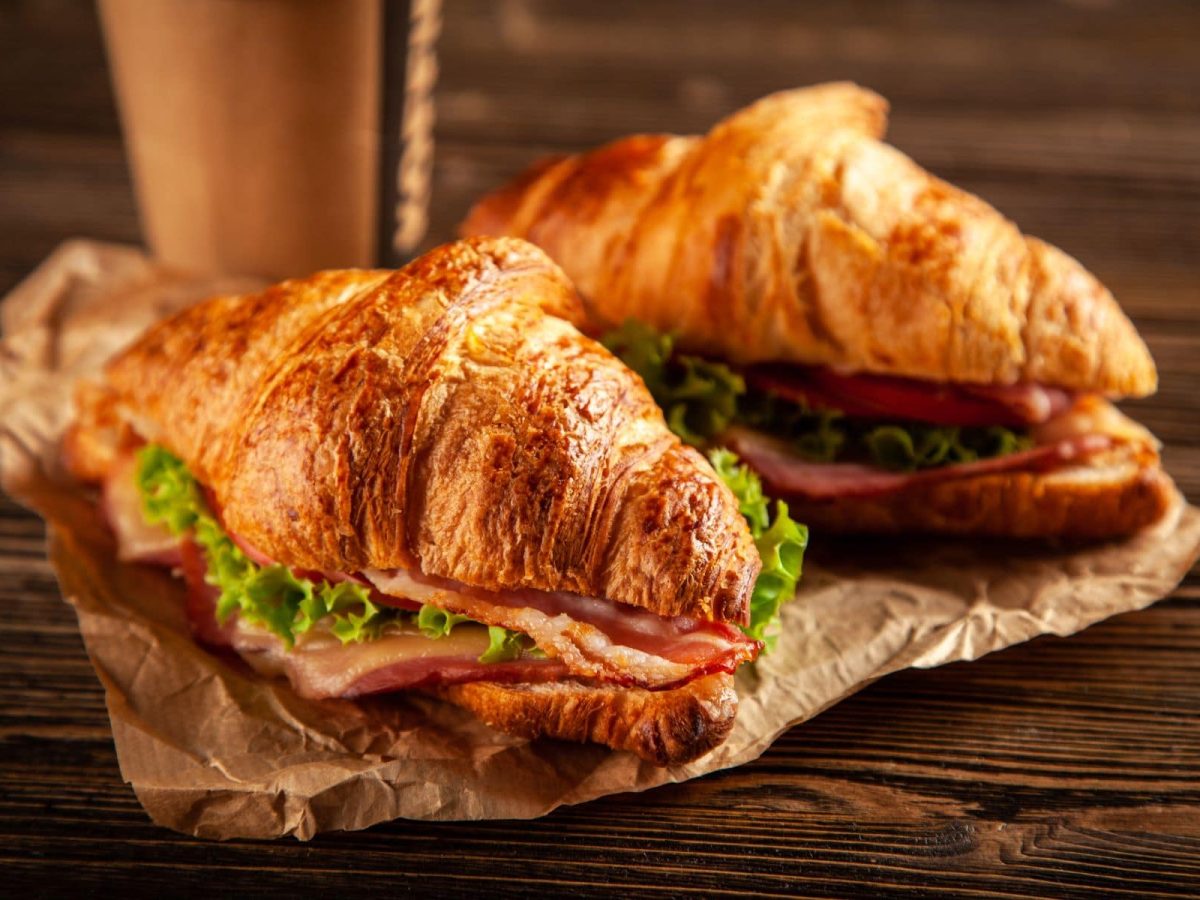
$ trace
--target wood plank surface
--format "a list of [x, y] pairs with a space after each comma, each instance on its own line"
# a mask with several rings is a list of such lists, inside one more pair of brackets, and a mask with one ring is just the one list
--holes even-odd
[[[972, 663], [889, 677], [785, 736], [755, 764], [646, 794], [606, 799], [525, 823], [389, 823], [363, 833], [322, 836], [310, 844], [194, 841], [152, 826], [119, 775], [100, 688], [44, 556], [42, 523], [7, 499], [0, 499], [0, 855], [5, 893], [80, 893], [443, 894], [797, 895], [1196, 896], [1200, 891], [1200, 578], [1194, 573], [1169, 601], [1065, 639], [1043, 638]], [[1079, 257], [1110, 285], [1142, 329], [1159, 363], [1161, 391], [1130, 409], [1164, 439], [1166, 465], [1189, 495], [1200, 498], [1200, 8], [1189, 2], [656, 2], [561, 3], [448, 0], [442, 38], [431, 242], [446, 240], [473, 198], [544, 152], [580, 148], [636, 130], [695, 131], [761, 93], [797, 84], [847, 77], [877, 89], [893, 102], [892, 141], [935, 172], [989, 199], [1023, 226]], [[78, 235], [136, 242], [137, 220], [93, 7], [69, 0], [0, 4], [0, 291], [10, 288], [62, 239]]]

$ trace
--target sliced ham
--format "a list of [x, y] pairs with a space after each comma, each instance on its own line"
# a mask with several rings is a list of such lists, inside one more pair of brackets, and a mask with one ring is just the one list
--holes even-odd
[[540, 648], [563, 660], [573, 674], [608, 682], [657, 690], [676, 687], [705, 674], [734, 671], [740, 664], [755, 658], [762, 645], [733, 626], [682, 617], [666, 618], [632, 606], [567, 593], [530, 590], [489, 591], [404, 570], [368, 570], [363, 573], [382, 593], [417, 599], [481, 622], [516, 630], [531, 636]]
[[873, 496], [900, 490], [915, 484], [936, 482], [1007, 471], [1045, 471], [1079, 461], [1111, 447], [1115, 440], [1107, 434], [1076, 434], [1024, 451], [969, 463], [963, 463], [911, 472], [894, 472], [866, 465], [851, 463], [810, 463], [790, 452], [781, 441], [751, 429], [736, 428], [728, 431], [721, 440], [760, 475], [769, 494], [820, 500]]
[[410, 626], [362, 643], [343, 644], [336, 636], [321, 630], [302, 635], [290, 651], [276, 635], [243, 626], [236, 631], [233, 645], [243, 659], [263, 675], [286, 677], [298, 695], [315, 699], [339, 697], [348, 698], [416, 688], [480, 681], [532, 683], [559, 680], [567, 676], [567, 668], [558, 660], [523, 657], [509, 662], [481, 663], [478, 658], [488, 647], [487, 628], [477, 625], [461, 625], [444, 638], [432, 641]]
[[441, 640], [430, 640], [416, 631], [387, 634], [371, 641], [343, 645], [338, 638], [325, 632], [306, 635], [289, 651], [272, 635], [248, 635], [237, 648], [241, 656], [261, 674], [286, 677], [298, 695], [312, 699], [347, 698], [404, 690], [478, 681], [535, 683], [560, 680], [567, 676], [566, 667], [557, 660], [524, 658], [500, 663], [482, 663], [477, 659], [489, 644], [484, 626], [462, 626]]
[[1023, 384], [1006, 386], [949, 384], [866, 374], [842, 374], [827, 368], [774, 365], [750, 367], [744, 375], [750, 384], [813, 409], [833, 409], [852, 417], [912, 421], [951, 426], [993, 426], [1020, 427], [1045, 422], [1067, 410], [1073, 402], [1073, 395], [1060, 389], [1033, 384]]

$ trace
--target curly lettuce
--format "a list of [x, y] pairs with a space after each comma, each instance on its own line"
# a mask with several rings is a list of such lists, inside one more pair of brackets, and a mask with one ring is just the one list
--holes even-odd
[[726, 429], [736, 417], [739, 398], [747, 392], [743, 378], [726, 365], [710, 361], [698, 356], [676, 353], [674, 335], [659, 332], [631, 318], [619, 328], [609, 332], [602, 339], [602, 343], [628, 366], [640, 375], [663, 412], [669, 426], [685, 442], [699, 447]]
[[763, 641], [770, 650], [778, 639], [780, 611], [783, 603], [794, 597], [802, 572], [804, 554], [808, 543], [808, 528], [790, 519], [786, 503], [776, 499], [772, 516], [758, 476], [744, 464], [740, 464], [737, 455], [726, 449], [717, 449], [709, 452], [709, 460], [714, 469], [737, 498], [740, 510], [747, 522], [762, 562], [762, 567], [751, 597], [751, 615], [749, 625], [742, 628], [748, 636]]
[[429, 639], [439, 639], [447, 636], [456, 625], [474, 621], [467, 617], [458, 615], [429, 604], [423, 604], [417, 615], [417, 625], [422, 634]]
[[[263, 627], [280, 637], [290, 650], [297, 638], [328, 618], [330, 631], [345, 644], [377, 638], [384, 627], [407, 614], [372, 603], [367, 587], [353, 582], [318, 582], [298, 576], [284, 565], [259, 566], [237, 547], [208, 508], [198, 483], [181, 461], [160, 445], [149, 444], [139, 450], [136, 478], [141, 495], [143, 514], [148, 522], [165, 526], [175, 537], [188, 533], [204, 549], [208, 567], [206, 580], [220, 591], [216, 603], [216, 619], [224, 624], [234, 612], [247, 621]], [[490, 646], [479, 659], [486, 663], [514, 659], [533, 646], [530, 639], [522, 634], [493, 626], [489, 627]], [[415, 615], [416, 626], [427, 639], [445, 638], [456, 625], [474, 621], [425, 603]]]
[[[536, 650], [533, 640], [523, 633], [496, 626], [488, 626], [489, 646], [478, 658], [480, 662], [487, 664], [515, 660], [528, 651], [531, 655], [545, 655]], [[425, 603], [417, 614], [418, 625], [423, 635], [431, 639], [439, 639], [447, 636], [458, 624], [479, 624], [470, 618], [449, 612]]]
[[148, 444], [138, 451], [136, 478], [142, 499], [143, 514], [149, 523], [162, 525], [176, 537], [190, 531], [195, 541], [204, 549], [208, 567], [206, 580], [220, 591], [216, 603], [216, 619], [224, 624], [233, 613], [278, 635], [290, 649], [298, 636], [312, 629], [320, 619], [332, 618], [331, 630], [344, 644], [376, 637], [382, 626], [395, 617], [393, 612], [372, 604], [366, 587], [348, 582], [334, 584], [301, 578], [280, 564], [259, 566], [237, 547], [208, 508], [197, 482], [181, 461], [160, 445]]
[[480, 663], [496, 663], [514, 660], [520, 657], [525, 651], [530, 651], [532, 655], [545, 655], [540, 653], [535, 653], [534, 641], [528, 636], [522, 633], [497, 626], [488, 626], [489, 646], [479, 658]]
[[849, 437], [843, 413], [836, 410], [814, 410], [802, 403], [795, 402], [764, 391], [752, 391], [747, 394], [740, 405], [736, 418], [738, 422], [783, 438], [799, 456], [810, 462], [834, 463], [847, 447]]
[[982, 459], [1006, 455], [1026, 449], [1033, 445], [1032, 439], [1003, 427], [975, 428], [948, 427], [907, 424], [903, 427], [896, 425], [878, 425], [864, 432], [862, 439], [873, 461], [882, 468], [899, 471], [912, 471], [939, 466], [972, 462]]
[[632, 318], [602, 338], [602, 342], [643, 378], [673, 431], [686, 443], [704, 447], [732, 424], [748, 425], [785, 439], [798, 456], [812, 462], [829, 463], [857, 459], [891, 471], [909, 471], [970, 462], [1017, 452], [1032, 445], [1029, 437], [1002, 427], [942, 427], [909, 422], [876, 422], [847, 419], [841, 411], [810, 409], [806, 404], [780, 397], [767, 391], [748, 389], [742, 376], [723, 364], [676, 352], [674, 335], [660, 332]]

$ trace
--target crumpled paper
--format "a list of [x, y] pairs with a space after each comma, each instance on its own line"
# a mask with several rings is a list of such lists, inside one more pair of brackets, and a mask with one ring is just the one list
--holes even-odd
[[971, 659], [1044, 633], [1068, 635], [1112, 615], [1145, 607], [1169, 593], [1200, 554], [1200, 511], [1180, 501], [1163, 523], [1127, 541], [1073, 548], [1018, 543], [880, 539], [838, 540], [815, 534], [800, 594], [784, 611], [784, 633], [776, 650], [737, 676], [741, 705], [736, 727], [724, 745], [690, 765], [663, 769], [599, 747], [527, 741], [495, 732], [455, 707], [420, 696], [402, 695], [356, 701], [303, 701], [285, 683], [262, 680], [234, 657], [215, 656], [192, 641], [182, 612], [180, 584], [159, 570], [116, 562], [111, 540], [88, 496], [64, 476], [57, 445], [71, 414], [72, 386], [161, 315], [212, 293], [251, 288], [249, 281], [202, 279], [157, 267], [135, 249], [78, 241], [64, 245], [6, 299], [0, 312], [0, 482], [9, 493], [41, 514], [49, 525], [49, 554], [66, 597], [76, 610], [87, 651], [105, 690], [121, 772], [155, 822], [190, 834], [213, 838], [295, 836], [304, 840], [324, 830], [363, 828], [392, 818], [437, 819], [526, 818], [601, 796], [679, 781], [755, 759], [783, 732], [891, 671]]

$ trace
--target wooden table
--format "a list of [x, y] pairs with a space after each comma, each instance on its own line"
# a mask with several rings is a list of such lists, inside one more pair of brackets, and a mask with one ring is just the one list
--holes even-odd
[[[794, 894], [1194, 894], [1200, 891], [1200, 582], [1195, 573], [1170, 600], [1067, 639], [1043, 638], [974, 663], [891, 677], [785, 736], [755, 764], [645, 795], [611, 798], [526, 823], [433, 824], [396, 822], [361, 833], [324, 836], [311, 843], [197, 842], [152, 826], [118, 773], [102, 695], [44, 555], [40, 520], [3, 500], [0, 518], [0, 884], [11, 897], [70, 881], [95, 892], [245, 889], [274, 894], [421, 891], [552, 896], [561, 891]], [[473, 196], [547, 149], [582, 147], [631, 130], [697, 130], [750, 98], [780, 87], [847, 76], [874, 87], [894, 101], [893, 141], [937, 173], [987, 197], [1026, 228], [1077, 255], [1112, 287], [1145, 334], [1159, 363], [1162, 387], [1156, 398], [1130, 406], [1166, 443], [1166, 465], [1193, 498], [1200, 493], [1200, 9], [1190, 3], [645, 3], [565, 4], [456, 2], [449, 6], [443, 39], [433, 239], [445, 239]], [[11, 2], [0, 8], [0, 289], [9, 288], [62, 239], [75, 234], [136, 242], [139, 235], [94, 13], [88, 3]]]

